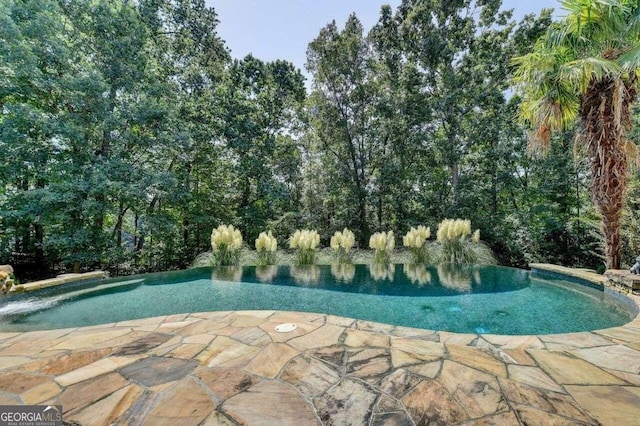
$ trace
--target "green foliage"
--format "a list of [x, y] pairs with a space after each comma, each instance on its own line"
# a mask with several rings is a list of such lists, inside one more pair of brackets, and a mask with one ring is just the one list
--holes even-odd
[[531, 51], [512, 60], [516, 67], [512, 81], [522, 97], [519, 110], [520, 120], [531, 128], [531, 149], [545, 153], [549, 148], [552, 132], [572, 130], [577, 125], [575, 145], [584, 152], [590, 163], [591, 173], [591, 192], [595, 208], [601, 216], [607, 268], [616, 269], [621, 265], [620, 223], [628, 170], [628, 162], [637, 154], [635, 145], [627, 138], [633, 124], [633, 104], [636, 100], [638, 91], [638, 72], [640, 68], [640, 40], [638, 36], [640, 29], [640, 4], [634, 0], [596, 0], [592, 1], [564, 0], [563, 7], [568, 11], [561, 21], [550, 26], [538, 40]]
[[263, 250], [261, 251], [257, 251], [257, 257], [256, 264], [259, 266], [263, 266], [274, 265], [277, 263], [276, 252], [274, 251], [269, 251]]
[[218, 266], [232, 266], [239, 265], [240, 259], [240, 250], [230, 247], [225, 244], [221, 244], [215, 252], [213, 265]]
[[[529, 159], [523, 127], [513, 120], [522, 99], [505, 97], [512, 56], [526, 54], [551, 22], [547, 13], [515, 23], [496, 1], [404, 0], [396, 10], [384, 5], [377, 23], [367, 34], [356, 15], [349, 16], [343, 29], [329, 23], [309, 45], [307, 65], [313, 79], [308, 97], [301, 72], [282, 59], [268, 62], [252, 56], [233, 60], [217, 29], [218, 14], [202, 0], [85, 1], [0, 1], [0, 29], [2, 33], [0, 77], [0, 149], [9, 161], [0, 162], [0, 261], [14, 264], [23, 281], [28, 272], [41, 276], [64, 270], [106, 268], [116, 275], [187, 267], [197, 256], [196, 264], [375, 263], [421, 263], [445, 258], [438, 243], [380, 253], [364, 250], [373, 230], [390, 230], [401, 236], [417, 224], [434, 227], [443, 217], [467, 217], [480, 226], [483, 238], [502, 263], [523, 266], [534, 260], [592, 267], [601, 264], [601, 238], [592, 225], [597, 218], [587, 196], [588, 165], [572, 161], [567, 138], [544, 159]], [[300, 228], [317, 229], [326, 247], [335, 229], [351, 228], [356, 236], [353, 250], [321, 249], [305, 254], [288, 250], [258, 253], [247, 248], [210, 253], [210, 230], [219, 223], [235, 223], [249, 242], [267, 228], [282, 242]], [[624, 238], [633, 252], [633, 199]], [[475, 261], [491, 262], [487, 246], [475, 245]], [[314, 269], [300, 274], [309, 279]], [[349, 276], [347, 267], [337, 275]], [[226, 275], [236, 277], [237, 268]]]

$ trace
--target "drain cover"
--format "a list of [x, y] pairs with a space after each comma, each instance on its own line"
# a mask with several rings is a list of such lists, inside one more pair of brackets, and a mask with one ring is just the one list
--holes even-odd
[[280, 333], [287, 333], [293, 331], [297, 328], [297, 325], [292, 323], [282, 323], [284, 324], [280, 324], [275, 327], [275, 330]]

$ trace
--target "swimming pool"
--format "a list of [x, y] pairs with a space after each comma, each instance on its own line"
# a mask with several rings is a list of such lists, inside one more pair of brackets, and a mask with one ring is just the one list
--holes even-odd
[[278, 310], [317, 312], [410, 327], [466, 333], [521, 334], [548, 334], [591, 330], [619, 326], [632, 320], [637, 313], [637, 307], [598, 289], [562, 280], [542, 279], [524, 270], [495, 266], [482, 266], [335, 265], [302, 267], [275, 266], [269, 267], [203, 268], [176, 272], [142, 275], [79, 285], [68, 285], [0, 299], [0, 331], [21, 331], [86, 326], [147, 317], [181, 313], [224, 310]]

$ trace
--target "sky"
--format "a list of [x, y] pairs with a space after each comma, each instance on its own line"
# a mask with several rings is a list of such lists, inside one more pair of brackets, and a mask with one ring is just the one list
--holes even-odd
[[[395, 11], [401, 0], [377, 0], [206, 0], [207, 5], [215, 8], [220, 22], [218, 29], [219, 35], [226, 43], [234, 58], [243, 58], [249, 53], [265, 62], [280, 59], [290, 61], [308, 77], [304, 69], [307, 46], [318, 34], [322, 27], [334, 20], [341, 29], [349, 15], [354, 11], [367, 31], [377, 22], [382, 4], [390, 4]], [[519, 21], [526, 13], [538, 13], [544, 8], [555, 8], [554, 16], [563, 16], [558, 0], [503, 0], [503, 9], [514, 9], [514, 18]]]

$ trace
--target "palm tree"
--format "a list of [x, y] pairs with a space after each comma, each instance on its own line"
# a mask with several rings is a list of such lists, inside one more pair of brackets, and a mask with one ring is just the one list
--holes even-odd
[[530, 147], [535, 151], [543, 152], [549, 147], [551, 132], [572, 129], [578, 124], [575, 138], [576, 148], [585, 151], [590, 161], [592, 198], [597, 210], [602, 215], [602, 229], [605, 240], [606, 267], [610, 269], [620, 268], [620, 221], [630, 161], [637, 158], [636, 147], [627, 137], [632, 125], [632, 106], [637, 97], [640, 60], [640, 0], [561, 0], [561, 6], [568, 14], [559, 22], [552, 24], [547, 31], [536, 43], [531, 53], [515, 59], [514, 85], [522, 97], [520, 118], [532, 128]]

